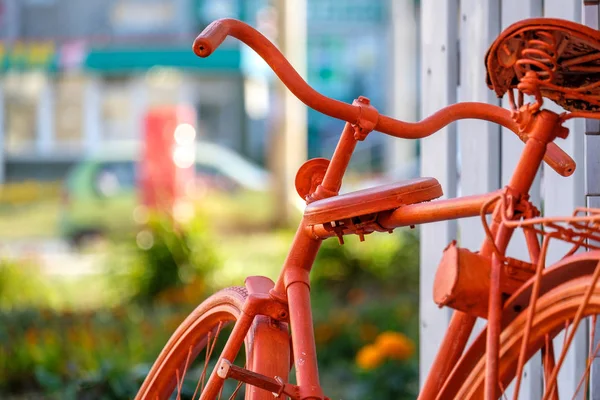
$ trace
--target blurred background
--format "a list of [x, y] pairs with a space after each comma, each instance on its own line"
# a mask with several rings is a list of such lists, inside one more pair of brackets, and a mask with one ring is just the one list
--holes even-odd
[[[272, 72], [252, 51], [230, 38], [209, 58], [199, 60], [190, 48], [197, 34], [215, 19], [233, 16], [250, 24], [275, 41], [313, 87], [331, 97], [348, 102], [363, 94], [380, 112], [410, 121], [418, 119], [418, 0], [34, 0], [0, 0], [0, 398], [132, 398], [166, 340], [187, 314], [209, 294], [225, 286], [242, 285], [245, 275], [277, 276], [302, 213], [302, 203], [294, 189], [294, 173], [306, 158], [331, 156], [344, 124], [305, 108], [283, 89]], [[325, 392], [330, 398], [414, 398], [418, 388], [418, 239], [412, 230], [368, 237], [364, 244], [350, 237], [342, 247], [334, 238], [326, 241], [314, 268], [312, 293], [319, 360]], [[417, 142], [393, 140], [375, 132], [357, 147], [342, 191], [350, 191], [419, 175]]]

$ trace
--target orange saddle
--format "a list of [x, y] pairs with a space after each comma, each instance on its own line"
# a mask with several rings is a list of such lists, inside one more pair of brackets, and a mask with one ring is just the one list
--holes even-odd
[[600, 32], [586, 26], [566, 20], [543, 18], [533, 18], [518, 22], [505, 29], [492, 44], [485, 58], [488, 85], [500, 98], [509, 90], [516, 88], [524, 74], [530, 70], [536, 72], [541, 82], [539, 87], [542, 96], [555, 102], [570, 111], [586, 111], [591, 112], [600, 111]]
[[403, 181], [357, 191], [320, 200], [311, 203], [305, 208], [304, 217], [308, 225], [323, 224], [394, 209], [405, 205], [429, 201], [439, 197], [443, 194], [441, 186], [435, 178], [416, 178]]

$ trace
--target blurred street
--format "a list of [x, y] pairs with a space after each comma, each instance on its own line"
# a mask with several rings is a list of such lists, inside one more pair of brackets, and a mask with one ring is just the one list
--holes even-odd
[[102, 253], [96, 252], [82, 252], [75, 248], [62, 238], [29, 239], [11, 240], [3, 240], [0, 245], [0, 257], [13, 260], [20, 260], [25, 259], [34, 260], [39, 266], [42, 273], [50, 275], [67, 276], [89, 275], [101, 273], [102, 269]]

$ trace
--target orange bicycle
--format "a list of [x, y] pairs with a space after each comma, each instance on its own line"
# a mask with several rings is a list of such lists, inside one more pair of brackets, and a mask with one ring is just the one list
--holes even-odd
[[[570, 118], [600, 118], [600, 32], [575, 23], [552, 19], [530, 19], [510, 26], [494, 41], [486, 57], [488, 84], [500, 97], [508, 93], [512, 110], [481, 103], [463, 103], [452, 105], [418, 123], [405, 123], [380, 114], [364, 96], [349, 104], [328, 98], [309, 87], [271, 42], [254, 29], [238, 20], [226, 19], [213, 22], [194, 40], [193, 51], [201, 57], [208, 57], [229, 34], [254, 49], [298, 98], [317, 111], [347, 122], [331, 160], [315, 159], [307, 161], [298, 171], [295, 188], [308, 204], [277, 282], [264, 277], [247, 277], [245, 286], [222, 290], [205, 301], [179, 326], [157, 359], [138, 393], [137, 399], [181, 398], [184, 379], [192, 374], [196, 384], [192, 398], [301, 399], [327, 399], [319, 383], [310, 300], [310, 271], [323, 239], [354, 234], [361, 237], [376, 232], [388, 232], [399, 227], [480, 215], [486, 234], [478, 253], [450, 244], [444, 252], [434, 283], [434, 301], [455, 310], [444, 340], [420, 394], [419, 399], [495, 399], [507, 395], [506, 389], [511, 382], [517, 399], [526, 361], [541, 349], [544, 375], [544, 399], [558, 399], [557, 377], [579, 324], [585, 318], [591, 318], [595, 328], [596, 314], [600, 313], [600, 287], [596, 284], [600, 275], [600, 209], [576, 209], [571, 217], [540, 217], [540, 211], [529, 200], [529, 189], [543, 161], [564, 177], [574, 173], [575, 162], [552, 142], [569, 134], [563, 123]], [[375, 131], [405, 139], [417, 139], [429, 136], [453, 121], [469, 118], [486, 120], [502, 125], [518, 135], [525, 145], [520, 160], [507, 186], [493, 193], [441, 200], [442, 189], [435, 178], [419, 178], [341, 195], [337, 194], [356, 143]], [[531, 259], [519, 260], [506, 256], [507, 246], [517, 228], [523, 231]], [[546, 267], [546, 252], [551, 239], [573, 244], [559, 263]], [[591, 362], [600, 349], [591, 347], [578, 387], [586, 396]], [[486, 329], [466, 348], [477, 317], [487, 319]], [[553, 100], [568, 111], [559, 114], [542, 108], [544, 98]], [[563, 331], [565, 339], [561, 350], [555, 352], [553, 339]], [[234, 363], [244, 347], [244, 365]], [[590, 343], [597, 343], [593, 327]], [[534, 97], [532, 102], [525, 102], [525, 95]], [[293, 366], [296, 380], [289, 378]]]

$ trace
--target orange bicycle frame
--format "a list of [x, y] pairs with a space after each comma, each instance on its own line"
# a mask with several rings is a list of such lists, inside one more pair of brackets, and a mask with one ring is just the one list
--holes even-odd
[[[570, 176], [576, 167], [574, 161], [553, 143], [554, 139], [568, 134], [559, 115], [547, 110], [532, 110], [524, 105], [519, 111], [522, 118], [517, 120], [511, 112], [496, 106], [480, 103], [464, 103], [452, 105], [418, 123], [406, 123], [381, 115], [362, 97], [349, 104], [330, 99], [313, 90], [297, 73], [278, 50], [265, 38], [251, 27], [239, 21], [227, 19], [216, 21], [204, 30], [195, 41], [193, 48], [197, 55], [205, 57], [211, 54], [228, 35], [238, 38], [262, 56], [288, 88], [305, 104], [327, 115], [347, 121], [336, 149], [319, 183], [307, 197], [309, 203], [337, 196], [347, 167], [356, 144], [374, 130], [400, 138], [417, 139], [431, 135], [452, 122], [468, 118], [487, 120], [502, 125], [515, 133], [526, 143], [523, 152], [510, 181], [504, 189], [487, 194], [409, 204], [378, 212], [373, 221], [357, 230], [348, 225], [343, 234], [388, 231], [400, 227], [438, 221], [492, 214], [489, 232], [478, 254], [492, 259], [487, 317], [488, 321], [486, 363], [486, 381], [498, 382], [498, 338], [501, 330], [502, 294], [500, 289], [501, 261], [515, 228], [502, 224], [500, 197], [508, 198], [512, 207], [528, 203], [528, 194], [540, 165], [545, 162], [562, 176]], [[296, 399], [325, 399], [319, 381], [310, 299], [310, 272], [323, 239], [342, 234], [326, 224], [310, 223], [305, 216], [301, 221], [278, 279], [268, 293], [256, 298], [245, 317], [238, 322], [221, 358], [232, 358], [239, 350], [254, 318], [258, 315], [266, 315], [290, 324], [292, 351], [296, 373], [296, 386], [281, 381], [277, 384], [256, 376], [252, 384]], [[466, 312], [456, 311], [453, 315], [448, 330], [420, 394], [419, 399], [434, 399], [461, 356], [472, 332], [476, 317]], [[525, 234], [533, 263], [541, 252], [535, 236]], [[216, 387], [225, 377], [219, 375], [216, 368], [209, 380], [208, 387]], [[497, 398], [497, 389], [494, 385], [486, 385], [486, 398]], [[283, 306], [289, 311], [286, 315], [274, 315], [264, 311]], [[381, 201], [375, 191], [368, 201], [375, 203]], [[201, 399], [210, 398], [210, 390]], [[259, 301], [263, 302], [260, 308], [254, 307]]]

